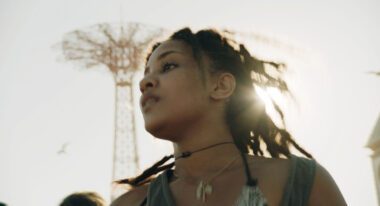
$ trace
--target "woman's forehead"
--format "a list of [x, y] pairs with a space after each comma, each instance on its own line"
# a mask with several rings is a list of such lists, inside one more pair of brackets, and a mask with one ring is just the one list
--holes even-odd
[[187, 51], [191, 51], [192, 48], [191, 47], [189, 44], [183, 41], [179, 40], [167, 40], [163, 42], [162, 42], [159, 48], [164, 49], [170, 49], [176, 48], [180, 50]]
[[186, 43], [182, 41], [178, 40], [168, 40], [163, 42], [152, 52], [152, 53], [149, 59], [148, 63], [154, 60], [156, 60], [163, 56], [162, 55], [167, 53], [174, 52], [180, 53], [183, 55], [192, 55], [192, 47], [190, 46]]

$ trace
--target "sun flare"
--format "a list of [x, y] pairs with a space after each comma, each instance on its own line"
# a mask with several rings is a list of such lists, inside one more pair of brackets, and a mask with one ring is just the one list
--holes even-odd
[[272, 117], [273, 121], [279, 126], [282, 125], [282, 121], [280, 116], [277, 111], [276, 112], [274, 101], [281, 108], [283, 108], [285, 104], [285, 99], [283, 94], [277, 88], [271, 87], [266, 88], [262, 88], [258, 86], [255, 86], [255, 90], [257, 94], [264, 103], [265, 105], [265, 109], [267, 114]]

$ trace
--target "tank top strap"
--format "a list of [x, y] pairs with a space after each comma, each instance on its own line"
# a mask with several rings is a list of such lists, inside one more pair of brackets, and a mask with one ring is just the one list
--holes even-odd
[[315, 160], [299, 157], [292, 155], [290, 159], [291, 161], [291, 167], [289, 176], [287, 184], [286, 184], [282, 201], [282, 206], [298, 206], [307, 205], [314, 180], [316, 167], [316, 163]]
[[169, 178], [172, 174], [173, 170], [166, 170], [154, 179], [150, 184], [148, 189], [147, 200], [147, 206], [175, 206], [174, 200], [170, 191], [169, 182]]

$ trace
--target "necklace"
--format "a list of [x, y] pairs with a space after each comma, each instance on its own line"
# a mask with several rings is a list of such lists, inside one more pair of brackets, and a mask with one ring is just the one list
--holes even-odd
[[206, 150], [211, 148], [225, 144], [233, 144], [233, 142], [220, 142], [222, 143], [217, 143], [203, 148], [192, 151], [186, 151], [181, 153], [180, 155], [176, 156], [173, 155], [174, 159], [177, 160], [183, 158], [187, 158], [191, 156], [192, 154]]
[[[220, 170], [207, 180], [205, 181], [201, 180], [198, 185], [196, 191], [196, 196], [197, 200], [201, 200], [202, 202], [206, 202], [207, 195], [211, 195], [212, 193], [213, 188], [211, 184], [212, 181], [226, 170], [239, 158], [235, 157], [229, 162]], [[176, 160], [183, 158], [187, 158], [191, 156], [193, 154], [199, 152], [218, 146], [225, 144], [233, 144], [233, 142], [220, 142], [222, 143], [218, 143], [202, 148], [192, 151], [186, 151], [177, 156], [172, 155], [168, 156], [162, 160], [162, 163], [166, 162], [168, 159], [173, 158]], [[179, 176], [175, 173], [177, 172], [173, 171], [174, 176], [178, 178]], [[164, 166], [160, 168], [165, 168], [165, 166]]]
[[211, 184], [214, 179], [218, 176], [220, 175], [232, 165], [237, 159], [237, 157], [235, 157], [228, 163], [219, 171], [212, 176], [207, 180], [203, 181], [202, 179], [199, 183], [196, 190], [196, 196], [197, 200], [201, 200], [202, 202], [206, 202], [207, 195], [211, 195], [213, 190], [213, 188]]
[[[235, 157], [229, 162], [221, 169], [213, 175], [207, 179], [206, 180], [202, 180], [199, 182], [195, 193], [197, 200], [201, 200], [202, 202], [206, 202], [206, 200], [207, 196], [212, 194], [213, 187], [212, 187], [211, 183], [216, 177], [220, 175], [230, 167], [238, 158], [239, 157]], [[184, 152], [177, 156], [173, 156], [175, 160], [177, 160], [183, 158], [187, 158], [191, 156], [192, 154], [206, 150], [220, 145], [227, 144], [233, 144], [233, 142], [221, 142], [203, 148], [192, 151], [188, 151]], [[178, 176], [174, 170], [173, 174], [178, 178]]]
[[[207, 196], [212, 194], [213, 190], [212, 181], [217, 177], [227, 170], [238, 158], [239, 157], [235, 157], [229, 162], [221, 169], [206, 180], [201, 180], [198, 184], [196, 191], [196, 196], [197, 200], [201, 200], [203, 203], [206, 202]], [[175, 177], [179, 178], [175, 171], [173, 173]]]

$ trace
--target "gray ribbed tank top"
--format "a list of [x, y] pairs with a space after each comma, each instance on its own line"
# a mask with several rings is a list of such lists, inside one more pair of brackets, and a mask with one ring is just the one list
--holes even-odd
[[[307, 205], [313, 182], [315, 174], [316, 162], [305, 158], [299, 157], [292, 155], [290, 159], [291, 161], [291, 166], [289, 176], [287, 182], [285, 186], [283, 195], [282, 200], [280, 206], [300, 206]], [[174, 198], [172, 196], [169, 185], [169, 177], [173, 170], [167, 170], [161, 174], [155, 179], [151, 182], [148, 190], [147, 199], [147, 206], [175, 206]]]

